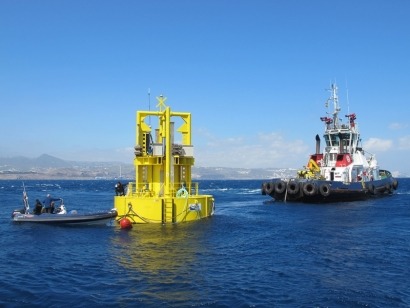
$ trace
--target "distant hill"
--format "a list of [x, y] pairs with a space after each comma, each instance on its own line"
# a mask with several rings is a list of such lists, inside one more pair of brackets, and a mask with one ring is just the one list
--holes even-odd
[[29, 158], [21, 156], [16, 157], [0, 158], [0, 169], [15, 169], [20, 170], [36, 168], [48, 168], [52, 167], [57, 168], [69, 167], [72, 165], [66, 161], [46, 154], [42, 154], [42, 155], [36, 158]]
[[[13, 179], [17, 178], [32, 179], [53, 179], [57, 178], [62, 179], [83, 179], [106, 178], [130, 177], [133, 176], [133, 167], [131, 164], [122, 166], [120, 163], [110, 162], [82, 162], [68, 161], [46, 154], [44, 154], [36, 158], [18, 157], [0, 157], [0, 179]], [[124, 169], [125, 173], [122, 173], [122, 169]]]
[[[44, 154], [36, 158], [18, 157], [0, 158], [0, 179], [114, 179], [118, 178], [129, 179], [134, 179], [135, 175], [134, 166], [131, 164], [124, 164], [117, 162], [84, 162], [66, 161], [50, 155]], [[221, 167], [200, 167], [194, 166], [192, 169], [192, 179], [212, 179], [216, 180], [233, 179], [267, 179], [277, 177], [285, 177], [295, 175], [296, 171], [295, 169], [274, 168], [266, 169], [225, 168]]]

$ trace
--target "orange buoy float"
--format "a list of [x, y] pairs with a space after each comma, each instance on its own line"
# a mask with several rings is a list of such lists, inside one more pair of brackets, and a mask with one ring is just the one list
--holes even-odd
[[130, 220], [127, 218], [125, 217], [120, 220], [120, 225], [121, 229], [128, 229], [132, 228], [132, 224]]

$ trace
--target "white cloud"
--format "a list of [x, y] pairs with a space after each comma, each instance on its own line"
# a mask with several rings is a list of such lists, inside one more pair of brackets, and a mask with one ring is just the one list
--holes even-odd
[[392, 140], [385, 140], [377, 138], [371, 138], [364, 142], [364, 149], [369, 152], [379, 152], [386, 151], [390, 150], [393, 144]]
[[398, 143], [399, 141], [399, 149], [402, 150], [410, 150], [410, 136], [406, 136], [399, 138]]
[[208, 142], [206, 147], [202, 146], [196, 147], [195, 151], [196, 163], [197, 166], [214, 167], [229, 167], [258, 168], [281, 167], [295, 167], [302, 166], [307, 162], [309, 154], [309, 147], [300, 140], [286, 140], [281, 134], [277, 133], [262, 134], [262, 133], [253, 138], [235, 137], [229, 137], [225, 139], [218, 139], [212, 136], [212, 142]]
[[389, 125], [389, 128], [393, 130], [399, 130], [404, 129], [408, 127], [408, 124], [404, 123], [400, 123], [394, 122]]

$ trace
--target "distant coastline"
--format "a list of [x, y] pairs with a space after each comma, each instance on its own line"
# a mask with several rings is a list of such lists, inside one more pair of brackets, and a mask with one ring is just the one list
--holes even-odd
[[[67, 161], [45, 154], [36, 158], [18, 157], [0, 158], [0, 180], [18, 180], [22, 179], [31, 180], [65, 179], [80, 180], [104, 180], [131, 179], [135, 179], [135, 172], [133, 164], [126, 164], [118, 162], [87, 162]], [[192, 180], [246, 180], [259, 179], [286, 178], [296, 176], [296, 168], [238, 168], [216, 167], [207, 167], [193, 166], [192, 171]], [[405, 175], [394, 175], [397, 177], [408, 177]]]
[[[34, 171], [0, 170], [0, 180], [70, 180], [116, 180], [120, 179], [127, 180], [135, 178], [133, 166], [126, 166], [122, 175], [120, 176], [113, 172], [107, 172], [106, 170], [103, 172], [97, 168], [89, 168], [86, 170], [75, 168], [38, 168]], [[285, 177], [296, 174], [294, 169], [255, 169], [233, 168], [209, 167], [192, 167], [192, 178], [195, 180], [237, 180], [268, 179], [278, 177]]]
[[[134, 166], [131, 164], [124, 164], [117, 162], [85, 162], [67, 161], [45, 154], [36, 158], [18, 157], [0, 158], [0, 180], [18, 180], [22, 179], [31, 180], [63, 179], [82, 180], [98, 180], [135, 179], [135, 174]], [[205, 179], [203, 180], [231, 180], [268, 179], [276, 177], [288, 177], [296, 174], [296, 169], [282, 168], [251, 169], [243, 168], [209, 167], [203, 167], [193, 166], [192, 171], [192, 178], [195, 180]]]

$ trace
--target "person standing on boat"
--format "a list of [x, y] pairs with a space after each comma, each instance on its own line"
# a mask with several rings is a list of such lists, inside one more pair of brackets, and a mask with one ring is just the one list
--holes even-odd
[[124, 196], [125, 194], [125, 192], [123, 184], [120, 182], [118, 182], [115, 186], [115, 190], [117, 197], [118, 195], [120, 196]]
[[58, 198], [52, 198], [50, 194], [47, 194], [47, 196], [44, 200], [43, 203], [45, 207], [45, 212], [48, 213], [53, 213], [54, 211], [54, 201], [59, 201], [62, 199]]

